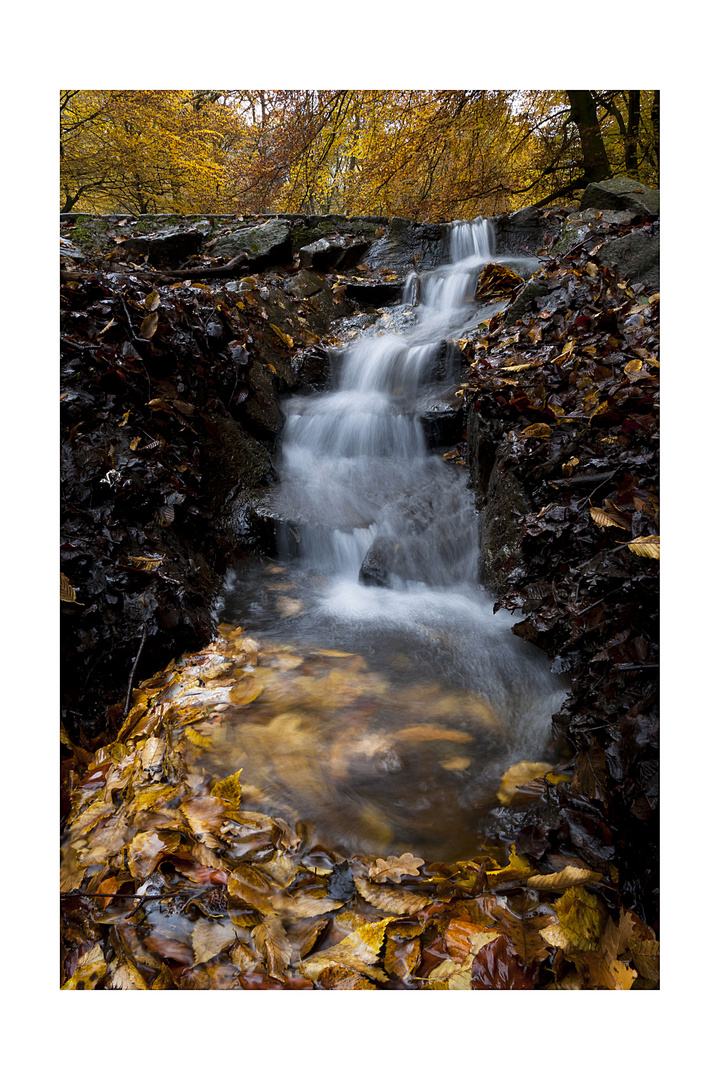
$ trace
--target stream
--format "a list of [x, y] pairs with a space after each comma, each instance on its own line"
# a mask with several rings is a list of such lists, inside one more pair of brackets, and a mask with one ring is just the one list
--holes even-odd
[[499, 779], [508, 766], [522, 760], [542, 760], [552, 718], [566, 694], [566, 684], [550, 672], [546, 655], [511, 634], [516, 615], [493, 611], [494, 596], [478, 584], [478, 518], [466, 472], [428, 447], [427, 423], [446, 414], [459, 380], [459, 354], [452, 342], [500, 306], [479, 307], [474, 298], [478, 273], [490, 261], [514, 265], [520, 260], [494, 255], [490, 224], [480, 219], [451, 226], [448, 264], [407, 279], [403, 301], [336, 351], [332, 383], [327, 391], [288, 399], [278, 472], [280, 481], [272, 497], [276, 519], [281, 520], [278, 560], [262, 559], [227, 579], [220, 618], [244, 628], [260, 646], [260, 662], [273, 672], [260, 696], [244, 707], [202, 758], [204, 773], [221, 777], [242, 767], [243, 803], [247, 808], [306, 822], [318, 841], [342, 852], [384, 855], [410, 851], [426, 859], [452, 861], [473, 855], [479, 824], [494, 806]]

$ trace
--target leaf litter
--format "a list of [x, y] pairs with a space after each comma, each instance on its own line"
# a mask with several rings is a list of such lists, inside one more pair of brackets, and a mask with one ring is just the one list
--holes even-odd
[[[65, 822], [62, 850], [62, 989], [501, 989], [627, 988], [657, 983], [657, 944], [654, 934], [636, 915], [622, 910], [614, 919], [604, 898], [611, 879], [570, 863], [552, 875], [537, 874], [535, 864], [508, 850], [478, 848], [476, 857], [455, 863], [428, 862], [412, 854], [346, 857], [319, 842], [310, 826], [250, 809], [241, 771], [218, 777], [202, 766], [217, 730], [257, 724], [258, 701], [237, 689], [259, 678], [268, 695], [287, 678], [302, 679], [302, 664], [288, 669], [271, 665], [283, 655], [282, 646], [260, 646], [238, 628], [223, 626], [215, 641], [198, 654], [189, 654], [135, 691], [132, 708], [115, 741], [78, 766], [67, 786], [71, 809]], [[349, 697], [359, 692], [346, 677], [329, 683], [326, 674], [321, 693]], [[279, 728], [291, 747], [301, 724], [287, 712]], [[320, 658], [328, 664], [344, 665], [361, 674], [356, 657], [343, 653]], [[542, 762], [517, 773], [516, 780], [553, 772]]]

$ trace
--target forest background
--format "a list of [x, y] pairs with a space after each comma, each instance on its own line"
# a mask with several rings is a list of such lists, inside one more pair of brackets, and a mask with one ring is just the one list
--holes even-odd
[[556, 91], [476, 90], [62, 90], [60, 96], [60, 146], [61, 212], [147, 214], [286, 213], [400, 216], [428, 222], [506, 213], [531, 204], [542, 206], [579, 196], [588, 183], [623, 174], [658, 187], [660, 163], [660, 95], [658, 90], [578, 90]]

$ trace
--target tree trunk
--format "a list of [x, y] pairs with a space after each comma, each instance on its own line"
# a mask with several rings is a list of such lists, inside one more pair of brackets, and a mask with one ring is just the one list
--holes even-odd
[[608, 178], [612, 174], [597, 116], [596, 105], [590, 90], [566, 90], [570, 103], [570, 119], [577, 127], [580, 137], [582, 149], [584, 179], [586, 183], [597, 182]]
[[[657, 167], [659, 174], [660, 163], [660, 92], [655, 89], [653, 102], [651, 110], [651, 120], [653, 131], [653, 148]], [[659, 183], [659, 175], [658, 176], [658, 185]]]
[[640, 90], [629, 90], [628, 95], [628, 117], [625, 141], [625, 163], [627, 175], [633, 177], [638, 177], [638, 149], [640, 114]]

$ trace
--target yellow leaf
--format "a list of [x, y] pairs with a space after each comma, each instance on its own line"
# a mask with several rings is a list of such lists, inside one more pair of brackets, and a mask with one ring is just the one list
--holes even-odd
[[242, 789], [239, 780], [242, 768], [235, 773], [224, 779], [215, 783], [211, 789], [211, 795], [216, 798], [229, 802], [236, 810], [240, 805]]
[[517, 788], [528, 781], [544, 776], [553, 771], [553, 766], [544, 762], [534, 762], [524, 761], [511, 766], [503, 775], [496, 796], [503, 805], [510, 805]]
[[146, 832], [137, 834], [128, 846], [128, 862], [131, 874], [136, 881], [146, 879], [154, 869], [166, 847], [165, 843], [156, 832]]
[[624, 373], [628, 375], [636, 373], [642, 370], [642, 361], [638, 358], [634, 358], [627, 363], [624, 368]]
[[240, 681], [233, 686], [229, 691], [229, 697], [232, 702], [237, 705], [245, 705], [255, 700], [263, 692], [263, 685], [253, 678], [249, 673]]
[[283, 925], [279, 917], [275, 915], [264, 916], [262, 923], [253, 929], [252, 934], [253, 943], [258, 953], [265, 956], [267, 971], [270, 976], [281, 980], [285, 976], [292, 953], [292, 948]]
[[[567, 941], [567, 947], [581, 951], [595, 950], [599, 946], [600, 937], [607, 915], [601, 901], [582, 886], [571, 886], [553, 906], [558, 916], [559, 929]], [[543, 938], [545, 933], [541, 931]]]
[[593, 520], [599, 527], [616, 527], [628, 530], [629, 526], [621, 521], [617, 520], [616, 516], [609, 513], [597, 507], [590, 506], [590, 513]]
[[391, 922], [392, 918], [386, 918], [376, 922], [364, 924], [337, 944], [327, 949], [306, 958], [299, 966], [300, 971], [309, 978], [316, 979], [321, 972], [329, 966], [341, 966], [378, 981], [387, 982], [387, 976], [376, 964], [378, 956], [384, 942], [387, 925]]
[[628, 548], [636, 554], [643, 557], [658, 559], [660, 558], [660, 539], [659, 535], [650, 535], [648, 536], [638, 537], [628, 544]]
[[573, 472], [575, 466], [579, 465], [579, 459], [576, 457], [572, 457], [566, 462], [562, 464], [562, 472], [564, 476], [571, 476]]
[[62, 601], [79, 604], [77, 606], [85, 606], [84, 604], [80, 604], [76, 599], [76, 593], [69, 580], [62, 571], [60, 575], [61, 581], [60, 597]]
[[72, 977], [67, 980], [60, 989], [64, 990], [93, 990], [99, 980], [107, 972], [107, 965], [100, 943], [96, 945], [82, 956]]
[[588, 261], [585, 267], [586, 271], [591, 278], [596, 278], [598, 274], [598, 269], [597, 264], [593, 263], [592, 261]]
[[553, 363], [560, 363], [563, 359], [572, 355], [574, 348], [574, 339], [566, 343], [559, 356], [554, 359]]
[[539, 438], [547, 438], [551, 436], [552, 430], [548, 424], [544, 423], [535, 423], [525, 428], [521, 433], [521, 437], [528, 438], [532, 437]]
[[151, 571], [157, 568], [163, 561], [165, 556], [164, 555], [158, 558], [139, 556], [129, 556], [128, 559], [136, 568], [145, 571]]
[[293, 348], [294, 344], [292, 337], [280, 329], [277, 325], [270, 323], [270, 327], [288, 348]]
[[160, 295], [155, 291], [153, 291], [145, 297], [144, 306], [148, 312], [154, 312], [159, 307], [160, 301]]
[[569, 864], [559, 872], [547, 875], [534, 875], [528, 878], [526, 883], [528, 887], [540, 890], [554, 890], [561, 891], [572, 886], [593, 882], [599, 882], [603, 876], [599, 873], [577, 867]]

